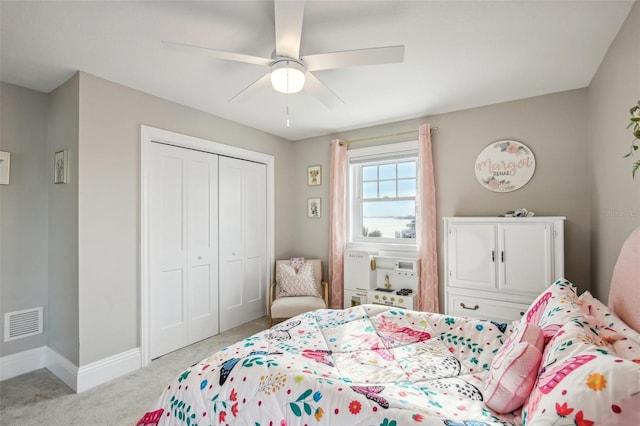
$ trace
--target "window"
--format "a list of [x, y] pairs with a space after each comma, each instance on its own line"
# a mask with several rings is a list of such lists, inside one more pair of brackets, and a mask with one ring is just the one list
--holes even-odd
[[349, 179], [350, 183], [349, 200], [349, 233], [351, 242], [406, 244], [415, 245], [415, 223], [417, 163], [417, 143], [403, 143], [370, 148], [349, 150]]

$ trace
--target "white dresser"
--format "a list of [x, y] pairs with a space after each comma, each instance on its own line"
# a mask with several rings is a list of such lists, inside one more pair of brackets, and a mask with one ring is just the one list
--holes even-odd
[[519, 320], [533, 300], [556, 279], [564, 277], [564, 217], [539, 217], [517, 218], [485, 217], [445, 217], [444, 221], [445, 227], [445, 308], [447, 314], [503, 321]]

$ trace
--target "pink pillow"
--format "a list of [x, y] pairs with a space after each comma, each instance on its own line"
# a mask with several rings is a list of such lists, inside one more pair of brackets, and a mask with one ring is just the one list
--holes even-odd
[[623, 321], [605, 305], [600, 301], [592, 296], [587, 290], [580, 297], [588, 311], [597, 321], [596, 328], [599, 336], [612, 345], [617, 355], [623, 358], [634, 362], [640, 364], [640, 334], [634, 330]]
[[640, 370], [639, 365], [628, 359], [621, 358], [598, 333], [595, 317], [586, 314], [576, 320], [567, 322], [546, 346], [537, 381], [523, 409], [522, 413], [525, 425], [571, 424], [600, 426], [609, 425], [638, 425], [640, 417]]
[[505, 345], [498, 352], [491, 365], [485, 388], [484, 396], [486, 406], [498, 413], [509, 413], [522, 406], [531, 392], [536, 381], [537, 374], [542, 358], [541, 351], [526, 341], [510, 345]]
[[598, 322], [597, 326], [599, 334], [604, 337], [611, 338], [611, 340], [617, 340], [621, 337], [630, 339], [640, 344], [640, 334], [628, 325], [598, 299], [592, 296], [589, 291], [585, 291], [580, 297], [586, 312], [594, 317]]
[[488, 379], [485, 385], [485, 400], [488, 407], [499, 413], [505, 413], [510, 412], [523, 405], [534, 384], [538, 369], [542, 359], [542, 351], [544, 347], [544, 338], [542, 329], [536, 324], [521, 322], [516, 325], [509, 337], [498, 351], [491, 364]]
[[501, 349], [505, 347], [512, 347], [521, 342], [526, 342], [537, 348], [541, 353], [544, 348], [544, 339], [543, 330], [536, 324], [524, 322], [519, 322], [514, 328]]
[[555, 282], [546, 290], [536, 298], [524, 315], [523, 321], [535, 324], [541, 327], [543, 331], [545, 342], [549, 341], [562, 326], [573, 319], [582, 315], [585, 313], [582, 307], [582, 301], [578, 298], [574, 285], [565, 279], [560, 279]]

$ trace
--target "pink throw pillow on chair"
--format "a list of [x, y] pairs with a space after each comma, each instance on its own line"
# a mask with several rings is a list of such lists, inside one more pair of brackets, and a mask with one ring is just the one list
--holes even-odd
[[313, 267], [311, 263], [304, 263], [297, 272], [293, 267], [283, 263], [278, 265], [277, 278], [280, 288], [279, 287], [278, 297], [305, 296], [321, 297], [321, 296], [315, 283]]

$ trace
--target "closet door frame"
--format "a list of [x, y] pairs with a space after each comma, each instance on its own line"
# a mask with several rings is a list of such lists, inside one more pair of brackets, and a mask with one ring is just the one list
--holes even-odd
[[[268, 264], [274, 264], [275, 240], [274, 234], [275, 222], [274, 216], [275, 208], [275, 161], [274, 156], [174, 132], [148, 126], [141, 125], [141, 175], [140, 244], [140, 338], [141, 360], [142, 367], [147, 366], [151, 361], [150, 320], [150, 244], [149, 240], [150, 232], [148, 218], [149, 214], [148, 191], [149, 169], [149, 148], [151, 143], [161, 143], [178, 147], [206, 152], [264, 164], [266, 165], [267, 207], [266, 229], [267, 247], [267, 258]], [[272, 272], [269, 270], [268, 282], [273, 281]]]

